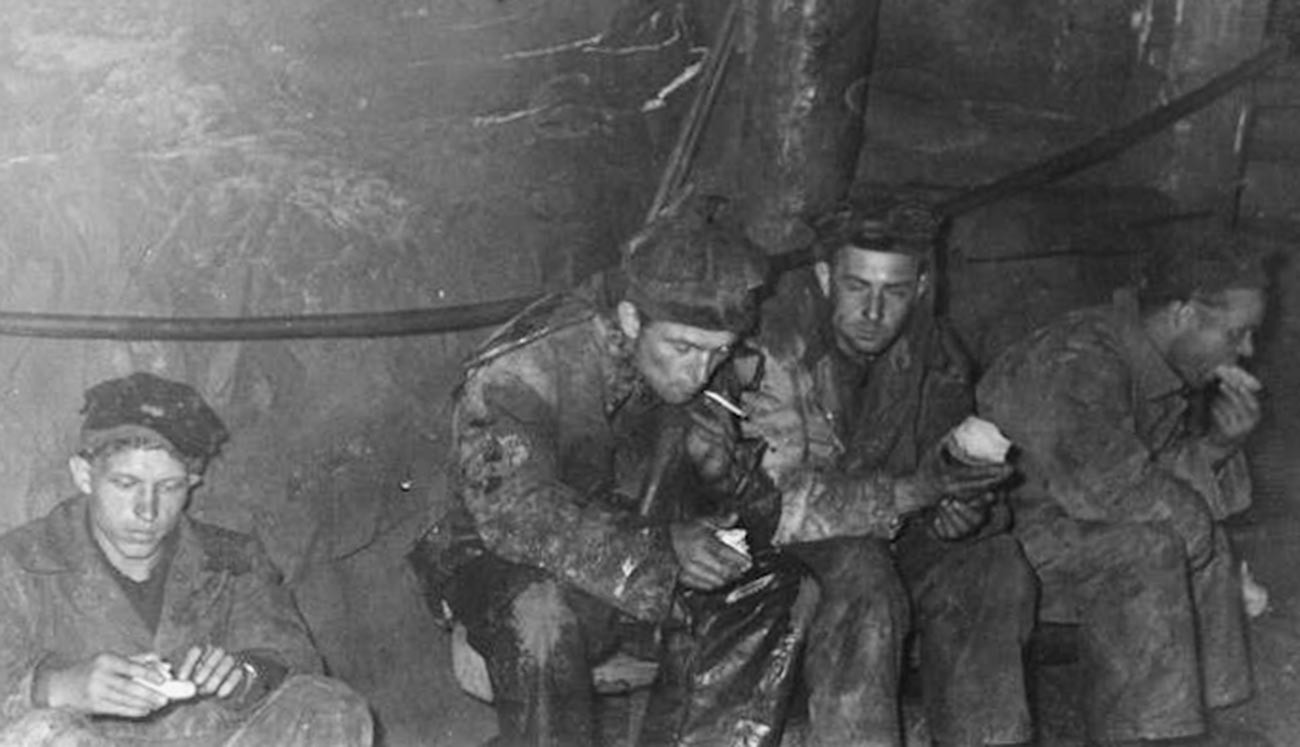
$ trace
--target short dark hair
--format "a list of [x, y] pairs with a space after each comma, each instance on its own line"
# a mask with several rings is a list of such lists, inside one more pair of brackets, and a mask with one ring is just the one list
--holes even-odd
[[1267, 289], [1269, 281], [1266, 265], [1268, 255], [1243, 235], [1219, 228], [1210, 228], [1193, 235], [1185, 231], [1175, 232], [1159, 241], [1144, 266], [1138, 290], [1138, 302], [1143, 311], [1155, 310], [1171, 303], [1195, 300], [1214, 305], [1224, 291], [1232, 289]]
[[909, 192], [881, 191], [840, 203], [815, 221], [816, 241], [814, 247], [815, 259], [833, 264], [841, 249], [854, 248], [911, 255], [917, 258], [923, 271], [933, 264], [933, 255], [942, 227], [942, 218], [929, 202]]

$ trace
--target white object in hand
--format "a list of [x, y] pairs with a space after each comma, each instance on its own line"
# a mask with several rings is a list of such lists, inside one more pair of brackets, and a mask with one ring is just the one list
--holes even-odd
[[717, 530], [715, 534], [720, 541], [743, 554], [748, 555], [749, 551], [747, 543], [747, 531], [742, 528], [734, 528], [732, 529], [723, 529]]
[[141, 678], [132, 678], [136, 681], [162, 694], [170, 700], [186, 700], [197, 696], [197, 685], [192, 681], [174, 679], [170, 663], [163, 661], [154, 654], [146, 654], [138, 657], [133, 657], [136, 661], [152, 666], [159, 674], [166, 678], [163, 682], [157, 683]]
[[1256, 392], [1262, 389], [1262, 383], [1255, 377], [1240, 366], [1227, 364], [1218, 366], [1214, 369], [1213, 374], [1222, 384], [1245, 392]]
[[1249, 618], [1255, 618], [1265, 613], [1269, 606], [1269, 592], [1264, 586], [1257, 582], [1251, 573], [1247, 562], [1241, 561], [1241, 579], [1243, 599], [1245, 610]]
[[973, 464], [993, 464], [1004, 463], [1012, 442], [1003, 435], [994, 423], [975, 416], [968, 416], [965, 420], [949, 433], [948, 440], [953, 456], [962, 461]]

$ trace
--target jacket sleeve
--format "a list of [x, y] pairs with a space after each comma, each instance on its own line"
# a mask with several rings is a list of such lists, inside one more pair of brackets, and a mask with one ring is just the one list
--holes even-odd
[[513, 562], [538, 567], [635, 617], [657, 620], [667, 613], [678, 570], [665, 527], [637, 527], [633, 512], [616, 510], [606, 496], [589, 495], [592, 491], [612, 489], [605, 483], [583, 488], [563, 480], [560, 448], [561, 416], [570, 430], [588, 428], [594, 433], [606, 433], [602, 398], [599, 390], [577, 402], [567, 398], [560, 412], [557, 380], [568, 367], [559, 350], [543, 345], [529, 345], [471, 372], [458, 398], [453, 426], [459, 492], [484, 542], [493, 553]]
[[850, 478], [836, 468], [843, 449], [832, 422], [819, 408], [811, 376], [796, 356], [777, 355], [765, 350], [763, 378], [757, 390], [746, 394], [743, 400], [750, 417], [742, 424], [746, 437], [763, 439], [768, 445], [762, 467], [780, 494], [780, 516], [772, 542], [779, 545], [814, 541], [841, 536], [869, 536], [892, 538], [900, 526], [900, 513], [895, 505], [894, 480], [880, 471]]
[[1188, 446], [1184, 441], [1150, 447], [1137, 432], [1137, 418], [1131, 394], [1134, 385], [1128, 365], [1120, 353], [1094, 341], [1046, 353], [1032, 351], [994, 371], [980, 385], [980, 403], [983, 413], [1006, 431], [1022, 450], [1026, 467], [1062, 509], [1075, 519], [1118, 522], [1169, 520], [1188, 543], [1192, 555], [1209, 550], [1209, 513], [1202, 486], [1188, 480], [1188, 473], [1169, 468], [1174, 452]]
[[321, 658], [312, 642], [305, 623], [259, 541], [254, 538], [241, 536], [245, 540], [239, 554], [243, 555], [241, 567], [230, 574], [232, 602], [227, 640], [230, 651], [277, 663], [294, 673], [321, 673], [323, 669]]
[[26, 573], [6, 552], [0, 559], [0, 629], [4, 632], [0, 639], [0, 718], [7, 722], [18, 719], [33, 708], [32, 687], [35, 670], [48, 654], [40, 649], [34, 633], [36, 600], [25, 580]]

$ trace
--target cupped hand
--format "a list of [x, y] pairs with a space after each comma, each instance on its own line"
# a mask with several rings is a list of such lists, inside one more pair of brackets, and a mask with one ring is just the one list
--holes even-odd
[[64, 667], [53, 668], [46, 675], [46, 699], [50, 707], [66, 708], [83, 713], [131, 718], [142, 718], [169, 704], [167, 697], [137, 680], [161, 683], [165, 678], [152, 664], [105, 652]]
[[721, 519], [700, 519], [672, 524], [670, 528], [672, 546], [681, 569], [679, 580], [688, 588], [703, 591], [713, 591], [736, 579], [751, 567], [752, 561], [748, 556], [725, 543], [716, 535], [719, 530], [729, 528], [736, 524], [737, 517], [732, 515]]
[[235, 656], [219, 646], [192, 646], [186, 653], [176, 674], [177, 679], [194, 681], [200, 695], [224, 698], [234, 693], [243, 681], [244, 671]]

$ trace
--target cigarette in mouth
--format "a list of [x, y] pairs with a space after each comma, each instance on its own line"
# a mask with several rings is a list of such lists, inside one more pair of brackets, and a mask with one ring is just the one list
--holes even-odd
[[716, 403], [735, 416], [742, 419], [746, 419], [748, 415], [742, 408], [728, 399], [724, 396], [712, 390], [705, 390], [703, 393], [705, 397]]

